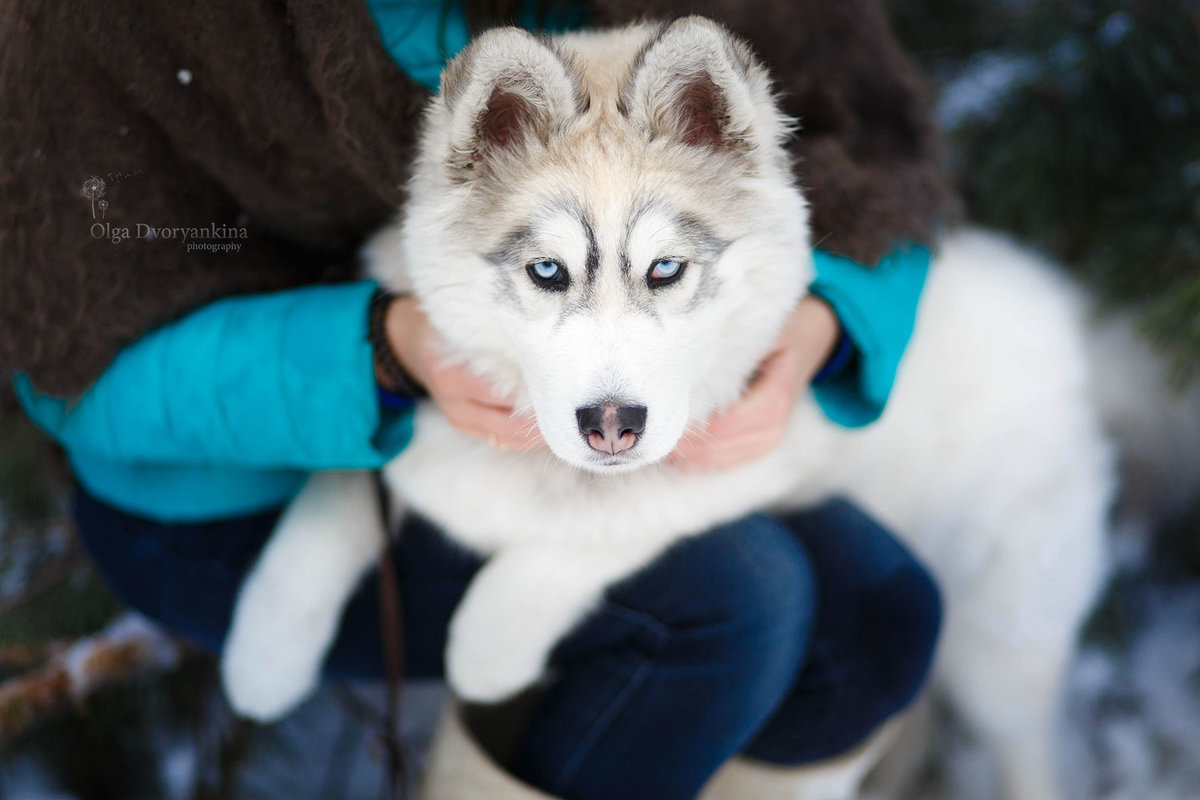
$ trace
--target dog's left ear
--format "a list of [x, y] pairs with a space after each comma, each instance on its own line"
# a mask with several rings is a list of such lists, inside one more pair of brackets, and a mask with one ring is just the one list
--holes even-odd
[[586, 103], [575, 70], [545, 41], [519, 28], [499, 28], [486, 31], [455, 59], [443, 73], [439, 100], [432, 113], [441, 114], [449, 149], [445, 159], [452, 173], [464, 180], [504, 159], [525, 156], [578, 116]]
[[721, 26], [703, 17], [691, 16], [663, 26], [638, 57], [620, 97], [620, 111], [651, 138], [665, 138], [687, 145], [748, 153], [760, 148], [774, 149], [790, 131], [789, 121], [779, 113], [773, 97], [769, 77], [746, 45]]

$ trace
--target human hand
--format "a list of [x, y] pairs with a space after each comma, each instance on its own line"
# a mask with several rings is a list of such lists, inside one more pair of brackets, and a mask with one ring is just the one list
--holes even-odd
[[767, 454], [780, 444], [796, 400], [829, 357], [839, 337], [840, 325], [830, 306], [818, 297], [805, 296], [787, 319], [774, 347], [763, 361], [743, 396], [729, 409], [710, 418], [704, 427], [687, 432], [667, 460], [686, 470], [716, 470], [732, 468]]
[[461, 432], [485, 439], [494, 446], [505, 449], [530, 450], [541, 447], [544, 443], [533, 420], [514, 416], [514, 408], [507, 399], [497, 397], [490, 385], [461, 366], [447, 364], [438, 351], [438, 336], [414, 297], [403, 296], [391, 301], [384, 322], [386, 334], [393, 351], [407, 373], [426, 390], [450, 423]]

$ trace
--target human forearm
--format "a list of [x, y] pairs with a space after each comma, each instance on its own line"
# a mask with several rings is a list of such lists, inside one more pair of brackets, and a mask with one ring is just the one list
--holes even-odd
[[[439, 338], [416, 297], [403, 295], [390, 301], [385, 320], [387, 338], [399, 368], [404, 372], [403, 383], [414, 383], [426, 392], [454, 427], [465, 433], [485, 439], [495, 446], [511, 449], [536, 449], [544, 444], [536, 427], [529, 418], [516, 415], [511, 400], [497, 395], [493, 387], [460, 365], [446, 362]], [[384, 387], [389, 387], [388, 371], [377, 367], [376, 377]]]

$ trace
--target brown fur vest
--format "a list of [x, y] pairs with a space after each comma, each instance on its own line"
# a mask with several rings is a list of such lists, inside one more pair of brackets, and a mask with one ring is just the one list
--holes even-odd
[[[86, 388], [124, 345], [153, 328], [218, 297], [353, 277], [355, 247], [401, 205], [417, 120], [428, 94], [393, 65], [361, 0], [250, 0], [223, 4], [137, 0], [17, 1], [0, 9], [0, 376], [23, 369], [45, 390], [69, 394]], [[802, 120], [796, 143], [798, 175], [814, 207], [814, 238], [824, 247], [871, 263], [899, 237], [927, 241], [948, 197], [936, 161], [935, 138], [917, 73], [895, 45], [874, 0], [663, 0], [649, 4], [620, 0], [595, 0], [591, 17], [594, 25], [618, 24], [641, 16], [666, 19], [692, 11], [714, 17], [749, 39], [774, 72], [787, 111]], [[236, 253], [194, 249], [200, 243], [240, 245]]]

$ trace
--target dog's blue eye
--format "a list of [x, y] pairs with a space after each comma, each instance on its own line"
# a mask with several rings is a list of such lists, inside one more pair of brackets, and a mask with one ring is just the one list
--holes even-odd
[[566, 289], [568, 282], [567, 272], [559, 263], [551, 260], [544, 260], [531, 263], [527, 266], [527, 272], [536, 285], [542, 288], [558, 291], [562, 291]]
[[658, 279], [668, 279], [675, 276], [682, 266], [680, 262], [672, 260], [660, 260], [653, 265], [651, 277]]
[[687, 262], [673, 259], [661, 259], [653, 263], [647, 277], [648, 282], [651, 288], [656, 288], [673, 282], [682, 276]]
[[544, 280], [552, 280], [556, 278], [561, 271], [561, 267], [556, 262], [550, 261], [537, 262], [533, 266], [534, 270], [538, 277]]

